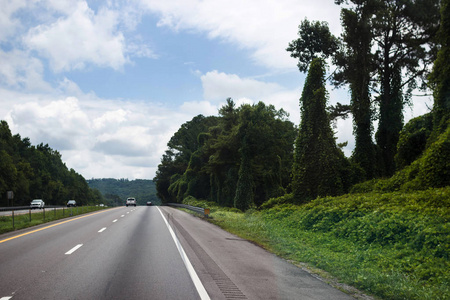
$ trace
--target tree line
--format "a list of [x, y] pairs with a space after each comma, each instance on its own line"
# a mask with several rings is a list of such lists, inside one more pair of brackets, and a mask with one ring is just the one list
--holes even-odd
[[[236, 108], [231, 98], [219, 111], [219, 117], [205, 117], [200, 115], [182, 125], [170, 140], [155, 177], [157, 192], [163, 202], [181, 202], [188, 196], [214, 201], [222, 205], [244, 209], [262, 204], [269, 199], [289, 194], [290, 202], [303, 203], [319, 196], [336, 195], [348, 192], [356, 183], [376, 178], [389, 177], [419, 159], [426, 149], [434, 149], [427, 157], [440, 157], [435, 161], [444, 162], [439, 171], [431, 168], [436, 181], [427, 183], [427, 187], [449, 185], [450, 177], [446, 167], [450, 152], [447, 132], [450, 108], [449, 9], [448, 0], [404, 0], [355, 0], [349, 1], [335, 0], [336, 4], [342, 5], [341, 18], [343, 33], [340, 37], [332, 36], [326, 22], [304, 20], [299, 27], [299, 37], [288, 45], [287, 51], [298, 60], [299, 71], [308, 73], [300, 100], [301, 122], [298, 129], [288, 120], [285, 112], [264, 104], [246, 105]], [[407, 126], [403, 126], [403, 109], [411, 100], [413, 90], [433, 90], [434, 103], [433, 112], [412, 120]], [[336, 143], [330, 122], [337, 117], [346, 117], [351, 114], [353, 121], [353, 132], [355, 136], [355, 147], [350, 158], [346, 158]], [[327, 106], [328, 96], [325, 86], [327, 78], [336, 86], [347, 85], [350, 91], [350, 105]], [[326, 76], [327, 60], [335, 68], [330, 76]], [[374, 120], [378, 120], [378, 129], [374, 132]]]
[[87, 180], [89, 187], [100, 191], [104, 198], [104, 203], [110, 206], [124, 206], [127, 197], [132, 197], [136, 198], [138, 205], [146, 205], [147, 200], [155, 204], [159, 204], [160, 200], [156, 197], [156, 189], [155, 184], [152, 180], [138, 179], [135, 180], [107, 178], [97, 179], [92, 178]]
[[[6, 121], [0, 121], [0, 206], [16, 206], [29, 205], [30, 201], [36, 198], [43, 199], [47, 205], [65, 205], [69, 199], [75, 199], [78, 205], [82, 205], [93, 204], [102, 202], [102, 196], [99, 191], [90, 189], [84, 177], [72, 169], [69, 170], [62, 160], [59, 152], [50, 148], [48, 144], [31, 145], [30, 138], [23, 138], [18, 134], [13, 136]], [[13, 201], [8, 200], [7, 195], [7, 191], [11, 191], [15, 194]]]
[[182, 125], [180, 129], [174, 134], [168, 143], [168, 147], [157, 170], [155, 179], [158, 197], [164, 202], [180, 202], [189, 195], [201, 199], [209, 199], [225, 206], [244, 208], [248, 207], [250, 203], [261, 204], [269, 198], [284, 195], [290, 182], [290, 172], [293, 159], [293, 144], [297, 131], [293, 123], [287, 120], [287, 113], [282, 110], [276, 110], [273, 105], [268, 106], [261, 102], [253, 105], [245, 104], [237, 108], [233, 100], [229, 98], [224, 106], [219, 109], [219, 116], [206, 117], [201, 114]]

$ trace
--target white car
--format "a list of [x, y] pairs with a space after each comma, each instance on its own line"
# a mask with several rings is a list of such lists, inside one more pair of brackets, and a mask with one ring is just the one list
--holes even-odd
[[134, 198], [129, 197], [131, 198], [127, 198], [126, 203], [127, 208], [129, 205], [134, 205], [136, 208], [136, 199]]
[[30, 208], [33, 209], [37, 208], [40, 209], [44, 208], [45, 204], [43, 200], [41, 199], [34, 199], [30, 204]]

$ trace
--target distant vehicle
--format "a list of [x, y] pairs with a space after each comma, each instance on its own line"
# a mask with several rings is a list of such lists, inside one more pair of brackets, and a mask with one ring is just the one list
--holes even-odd
[[103, 204], [98, 205], [101, 207], [102, 207], [106, 206]]
[[134, 205], [136, 208], [136, 199], [134, 198], [129, 197], [131, 198], [127, 198], [126, 203], [127, 208], [129, 205]]
[[77, 205], [75, 200], [69, 200], [67, 204], [67, 207], [76, 207]]
[[36, 208], [41, 209], [45, 207], [45, 203], [44, 202], [42, 199], [35, 199], [30, 203], [30, 207], [31, 209], [35, 209]]
[[153, 205], [152, 204], [152, 202], [151, 201], [147, 201], [146, 205], [149, 206]]

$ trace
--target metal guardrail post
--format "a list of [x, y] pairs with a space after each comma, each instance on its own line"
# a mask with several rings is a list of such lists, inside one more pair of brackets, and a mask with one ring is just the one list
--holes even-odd
[[180, 207], [196, 212], [200, 214], [202, 214], [207, 218], [209, 217], [210, 209], [208, 208], [204, 209], [206, 208], [197, 207], [183, 204], [173, 203], [167, 203], [167, 205], [171, 206]]

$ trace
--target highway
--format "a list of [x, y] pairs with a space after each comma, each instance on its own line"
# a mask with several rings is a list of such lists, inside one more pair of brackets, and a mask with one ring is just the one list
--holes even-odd
[[114, 208], [45, 224], [41, 226], [0, 235], [0, 300], [37, 299], [319, 299], [354, 299], [293, 265], [248, 242], [226, 232], [214, 225], [181, 211], [167, 207], [138, 207]]

